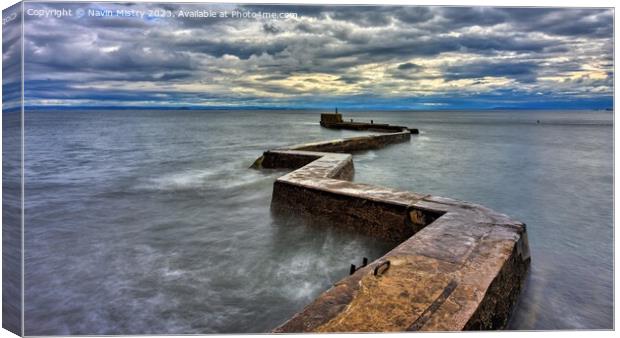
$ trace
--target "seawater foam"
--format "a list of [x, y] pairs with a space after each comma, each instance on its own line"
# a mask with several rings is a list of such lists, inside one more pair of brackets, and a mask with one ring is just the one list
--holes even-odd
[[243, 172], [244, 168], [238, 169], [231, 166], [222, 166], [217, 168], [203, 169], [189, 169], [178, 172], [164, 174], [158, 177], [149, 178], [144, 182], [137, 185], [137, 190], [164, 191], [179, 191], [232, 189], [273, 180], [272, 175], [263, 175], [257, 172]]
[[210, 176], [214, 176], [214, 173], [209, 170], [188, 170], [177, 173], [171, 173], [163, 175], [159, 177], [149, 179], [149, 185], [145, 186], [146, 190], [169, 190], [173, 191], [180, 190], [191, 190], [203, 187], [205, 182]]

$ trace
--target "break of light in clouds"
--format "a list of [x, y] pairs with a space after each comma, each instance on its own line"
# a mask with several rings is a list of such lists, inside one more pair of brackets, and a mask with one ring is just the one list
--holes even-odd
[[298, 13], [296, 18], [276, 19], [189, 18], [47, 17], [26, 16], [25, 36], [26, 104], [31, 105], [249, 106], [258, 107], [331, 107], [408, 109], [522, 107], [539, 108], [568, 107], [611, 107], [613, 91], [613, 9], [580, 9], [449, 7], [339, 6], [188, 4], [44, 4], [26, 3], [26, 9], [48, 9], [61, 8], [150, 10], [158, 8], [171, 11], [205, 9]]

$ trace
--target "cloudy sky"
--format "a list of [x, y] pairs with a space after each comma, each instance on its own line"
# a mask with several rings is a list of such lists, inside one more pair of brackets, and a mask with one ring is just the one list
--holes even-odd
[[[25, 9], [83, 9], [86, 15], [61, 17], [26, 15], [25, 37], [26, 105], [236, 106], [311, 108], [334, 107], [396, 109], [451, 109], [504, 107], [541, 108], [602, 108], [611, 106], [613, 93], [613, 9], [494, 8], [482, 7], [420, 7], [272, 6], [149, 4], [128, 5], [110, 4], [30, 4]], [[250, 12], [296, 13], [282, 18], [178, 18], [180, 11]], [[87, 15], [89, 10], [148, 10], [161, 9], [178, 17], [173, 18], [135, 17], [94, 17]]]

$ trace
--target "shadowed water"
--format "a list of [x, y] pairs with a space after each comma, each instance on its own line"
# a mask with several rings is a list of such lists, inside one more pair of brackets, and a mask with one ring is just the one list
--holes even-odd
[[[127, 111], [27, 112], [26, 116], [26, 151], [25, 326], [27, 335], [60, 334], [265, 332], [280, 324], [345, 275], [351, 263], [359, 263], [364, 256], [375, 259], [394, 245], [322, 224], [308, 224], [294, 218], [285, 220], [271, 215], [269, 208], [272, 184], [284, 171], [259, 171], [246, 169], [264, 150], [288, 144], [360, 135], [354, 132], [327, 130], [318, 126], [318, 112], [270, 111]], [[520, 112], [456, 113], [369, 112], [348, 114], [344, 117], [414, 126], [423, 131], [410, 142], [355, 155], [356, 181], [479, 202], [527, 223], [533, 259], [532, 273], [510, 328], [608, 328], [612, 327], [612, 113], [597, 112]]]

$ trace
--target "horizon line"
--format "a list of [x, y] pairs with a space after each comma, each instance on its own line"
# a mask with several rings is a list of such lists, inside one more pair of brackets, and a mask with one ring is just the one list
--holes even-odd
[[[37, 105], [23, 106], [24, 110], [82, 110], [145, 110], [149, 109], [156, 110], [309, 110], [327, 110], [332, 111], [337, 108], [340, 110], [351, 111], [454, 111], [477, 110], [609, 110], [614, 110], [614, 105], [606, 107], [597, 106], [587, 107], [580, 106], [570, 107], [559, 107], [557, 108], [545, 106], [534, 107], [530, 106], [506, 106], [484, 107], [466, 107], [458, 108], [452, 107], [448, 108], [432, 107], [425, 108], [415, 107], [406, 108], [402, 107], [372, 107], [364, 108], [340, 106], [335, 106], [328, 108], [324, 106], [308, 107], [301, 107], [289, 106], [285, 107], [279, 106], [203, 106], [192, 105], [184, 106], [140, 106], [98, 105], [72, 106], [66, 105]], [[21, 111], [21, 107], [14, 107], [12, 108], [3, 109], [3, 112]]]

